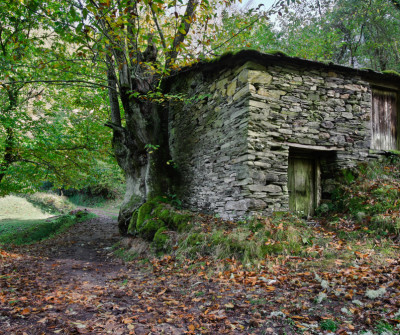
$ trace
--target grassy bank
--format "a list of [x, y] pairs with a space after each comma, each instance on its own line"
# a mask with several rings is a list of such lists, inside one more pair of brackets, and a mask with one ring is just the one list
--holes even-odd
[[34, 243], [45, 239], [62, 232], [77, 223], [82, 222], [91, 218], [95, 215], [85, 212], [78, 211], [73, 214], [66, 214], [59, 216], [46, 219], [20, 220], [0, 220], [0, 245], [18, 245]]
[[[383, 258], [397, 255], [400, 232], [400, 168], [398, 158], [360, 165], [356, 169], [344, 171], [339, 181], [332, 200], [322, 204], [318, 210], [318, 215], [309, 222], [289, 213], [275, 214], [269, 217], [257, 217], [237, 222], [224, 221], [211, 216], [199, 215], [173, 208], [167, 199], [152, 200], [144, 205], [138, 210], [129, 227], [134, 242], [126, 242], [123, 253], [121, 248], [118, 253], [128, 259], [132, 259], [136, 256], [168, 254], [179, 260], [207, 258], [212, 260], [235, 259], [247, 265], [257, 265], [267, 257], [272, 256], [283, 259], [287, 257], [306, 257], [308, 266], [324, 268], [338, 264], [351, 265], [356, 263], [358, 258], [364, 255], [371, 256], [371, 262], [379, 263]], [[175, 222], [173, 218], [179, 218], [179, 224]]]
[[36, 194], [21, 196], [21, 197], [13, 195], [0, 198], [0, 245], [17, 245], [34, 243], [50, 237], [67, 229], [76, 223], [86, 220], [94, 215], [80, 211], [70, 212], [74, 207], [66, 198], [48, 193], [36, 193]]

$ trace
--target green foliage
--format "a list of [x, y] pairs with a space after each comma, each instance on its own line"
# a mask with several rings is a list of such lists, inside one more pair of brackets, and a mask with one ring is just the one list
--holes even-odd
[[[400, 226], [398, 200], [400, 197], [400, 185], [399, 181], [400, 173], [400, 165], [397, 156], [393, 156], [377, 161], [373, 161], [361, 164], [350, 172], [346, 170], [338, 181], [339, 185], [333, 193], [332, 202], [320, 206], [317, 213], [331, 218], [331, 225], [336, 226], [341, 220], [333, 220], [334, 217], [347, 221], [354, 222], [364, 228], [359, 232], [348, 233], [346, 238], [351, 238], [353, 233], [358, 236], [361, 232], [370, 234], [376, 237], [382, 237], [389, 236], [397, 238], [400, 233]], [[343, 235], [339, 230], [338, 234]]]
[[75, 224], [89, 219], [95, 215], [84, 212], [77, 212], [72, 215], [65, 215], [54, 218], [50, 218], [45, 220], [4, 220], [0, 221], [0, 244], [3, 244], [7, 245], [12, 244], [18, 245], [34, 243], [50, 237], [67, 229]]
[[147, 144], [146, 143], [145, 148], [149, 154], [151, 154], [155, 151], [159, 149], [160, 146], [159, 145]]
[[291, 55], [314, 60], [327, 61], [352, 66], [373, 68], [374, 70], [399, 69], [398, 55], [400, 30], [399, 26], [400, 12], [396, 10], [390, 1], [382, 0], [376, 0], [369, 2], [363, 2], [351, 0], [336, 0], [321, 2], [302, 2], [290, 8], [288, 15], [279, 19], [279, 23], [281, 27], [281, 47]]
[[[383, 334], [388, 334], [388, 333], [392, 334], [394, 329], [394, 327], [390, 324], [385, 321], [386, 320], [382, 320], [377, 323], [375, 328], [378, 335]], [[399, 332], [394, 333], [397, 334], [399, 334]]]
[[62, 41], [59, 34], [64, 30], [59, 23], [66, 14], [63, 10], [63, 1], [47, 1], [45, 11], [41, 1], [32, 0], [27, 2], [9, 1], [0, 3], [0, 42], [2, 46], [0, 54], [0, 194], [4, 195], [13, 192], [30, 192], [39, 189], [44, 180], [50, 181], [57, 188], [67, 188], [72, 186], [79, 189], [93, 185], [101, 185], [104, 164], [116, 165], [107, 151], [111, 138], [110, 134], [104, 131], [103, 125], [108, 117], [104, 102], [107, 97], [105, 90], [100, 90], [97, 81], [102, 70], [93, 63], [89, 66], [79, 66], [88, 62], [82, 56], [74, 53], [75, 47], [71, 47], [66, 41]]
[[343, 177], [346, 183], [348, 184], [352, 183], [355, 179], [356, 178], [353, 171], [349, 169], [344, 169], [346, 170], [342, 170]]
[[222, 13], [222, 29], [218, 31], [215, 39], [211, 42], [212, 49], [217, 50], [219, 54], [226, 54], [228, 51], [233, 53], [245, 49], [253, 49], [262, 51], [266, 51], [268, 49], [279, 49], [279, 44], [277, 40], [278, 31], [274, 30], [272, 24], [268, 19], [268, 15], [275, 13], [275, 8], [273, 7], [266, 12], [262, 12], [259, 10], [249, 9], [229, 11], [227, 10]]
[[334, 320], [328, 319], [324, 319], [326, 320], [322, 320], [319, 325], [320, 325], [321, 330], [336, 331], [338, 328], [338, 326]]

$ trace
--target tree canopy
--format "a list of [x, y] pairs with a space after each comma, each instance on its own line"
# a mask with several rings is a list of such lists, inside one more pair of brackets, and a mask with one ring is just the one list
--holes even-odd
[[[91, 84], [86, 78], [82, 81], [82, 66], [77, 73], [73, 64], [79, 60], [70, 45], [63, 41], [52, 26], [51, 18], [44, 13], [46, 9], [40, 1], [12, 1], [0, 3], [0, 100], [1, 104], [0, 123], [0, 194], [19, 191], [29, 191], [37, 188], [45, 181], [51, 181], [55, 187], [83, 187], [96, 182], [100, 174], [98, 162], [110, 163], [112, 157], [108, 144], [111, 138], [108, 133], [104, 132], [103, 125], [107, 118], [106, 92]], [[86, 74], [96, 78], [101, 72], [101, 67], [87, 67]]]
[[[239, 35], [232, 44], [232, 49], [253, 48], [261, 51], [280, 50], [289, 55], [319, 61], [331, 62], [358, 68], [369, 68], [380, 71], [391, 69], [400, 71], [400, 12], [397, 0], [374, 0], [370, 1], [362, 0], [305, 0], [285, 8], [284, 14], [276, 17], [275, 21], [267, 20], [261, 15], [251, 30], [247, 31], [242, 40]], [[226, 30], [225, 34], [232, 34], [235, 23], [249, 17], [241, 11], [224, 16]]]

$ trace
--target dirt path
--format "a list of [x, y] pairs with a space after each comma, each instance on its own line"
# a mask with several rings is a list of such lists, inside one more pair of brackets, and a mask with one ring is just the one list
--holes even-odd
[[[229, 283], [219, 283], [206, 276], [193, 275], [188, 269], [177, 268], [172, 259], [168, 257], [156, 263], [133, 262], [127, 265], [112, 256], [111, 248], [120, 238], [117, 231], [117, 224], [110, 214], [96, 210], [98, 217], [77, 225], [57, 237], [35, 245], [1, 253], [0, 282], [0, 334], [173, 334], [252, 334], [252, 312], [246, 306], [240, 307], [240, 300], [247, 299], [241, 290], [231, 290]], [[238, 305], [234, 312], [231, 306], [233, 301]], [[264, 328], [263, 333], [268, 334], [270, 329]], [[227, 296], [222, 292], [229, 292]]]
[[[184, 263], [177, 262], [170, 256], [152, 260], [138, 260], [127, 264], [113, 257], [110, 249], [120, 238], [117, 231], [117, 224], [112, 214], [97, 211], [98, 217], [75, 226], [57, 237], [35, 245], [6, 251], [0, 249], [0, 334], [14, 335], [67, 334], [227, 334], [329, 334], [327, 320], [335, 320], [336, 334], [361, 334], [362, 330], [375, 329], [381, 320], [394, 320], [400, 301], [397, 288], [400, 277], [400, 264], [396, 259], [388, 266], [382, 265], [373, 274], [367, 265], [368, 259], [361, 259], [359, 265], [331, 272], [315, 273], [301, 270], [301, 265], [305, 260], [298, 257], [288, 257], [288, 261], [299, 265], [293, 272], [293, 265], [278, 264], [273, 256], [267, 260], [264, 267], [255, 272], [246, 271], [233, 260], [225, 260], [220, 269], [211, 271], [207, 259], [188, 260]], [[382, 290], [382, 298], [374, 300], [365, 297], [366, 288], [376, 289], [377, 294]]]

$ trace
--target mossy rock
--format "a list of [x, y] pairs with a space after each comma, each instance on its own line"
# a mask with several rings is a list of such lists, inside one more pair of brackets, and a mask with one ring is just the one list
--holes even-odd
[[149, 241], [153, 240], [154, 237], [157, 231], [161, 228], [165, 227], [165, 225], [163, 221], [158, 219], [149, 219], [144, 222], [138, 232], [143, 238], [149, 240]]
[[134, 211], [128, 226], [128, 234], [138, 234], [142, 237], [148, 240], [152, 240], [159, 228], [164, 227], [168, 228], [170, 230], [177, 230], [180, 232], [187, 230], [191, 226], [190, 222], [194, 215], [187, 213], [182, 213], [174, 209], [172, 206], [165, 202], [167, 200], [163, 197], [156, 197], [146, 202], [135, 211]]
[[132, 217], [129, 224], [128, 228], [127, 233], [133, 235], [137, 233], [136, 225], [137, 225], [138, 214], [138, 210], [135, 210], [132, 215]]
[[171, 206], [167, 204], [163, 203], [159, 203], [155, 209], [154, 208], [153, 216], [158, 218], [164, 221], [167, 226], [172, 230], [177, 230], [180, 232], [184, 231], [188, 228], [191, 227], [190, 222], [193, 217], [193, 215], [186, 213], [182, 213], [177, 211]]
[[165, 227], [162, 227], [158, 229], [154, 236], [153, 242], [153, 246], [155, 247], [157, 251], [169, 251], [169, 246], [170, 236], [169, 236], [163, 232], [165, 232], [169, 230]]
[[157, 205], [157, 203], [154, 199], [143, 204], [138, 210], [138, 214], [136, 224], [136, 229], [139, 233], [141, 231], [143, 226], [144, 226], [146, 221], [152, 218], [152, 213], [154, 209]]

